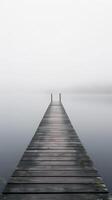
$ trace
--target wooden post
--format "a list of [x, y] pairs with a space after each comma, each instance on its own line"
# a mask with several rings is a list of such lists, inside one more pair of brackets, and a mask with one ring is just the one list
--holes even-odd
[[61, 104], [61, 93], [59, 93], [59, 101]]
[[51, 104], [53, 101], [53, 96], [51, 92]]

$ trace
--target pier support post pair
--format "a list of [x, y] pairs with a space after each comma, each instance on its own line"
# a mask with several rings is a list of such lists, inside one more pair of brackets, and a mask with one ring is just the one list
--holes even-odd
[[[59, 102], [61, 105], [61, 101], [62, 97], [61, 99], [61, 93], [59, 93]], [[53, 94], [51, 92], [51, 103], [53, 103]]]

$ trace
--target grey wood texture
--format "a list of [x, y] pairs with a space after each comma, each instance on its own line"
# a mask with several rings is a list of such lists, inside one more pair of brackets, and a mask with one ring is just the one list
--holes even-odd
[[102, 179], [99, 175], [96, 169], [94, 168], [93, 163], [82, 144], [69, 119], [61, 102], [52, 102], [49, 106], [35, 134], [23, 155], [14, 172], [8, 182], [3, 192], [3, 199], [12, 200], [48, 200], [61, 200], [62, 198], [65, 200], [73, 200], [77, 199], [82, 200], [94, 200], [98, 199], [107, 200], [108, 198], [108, 191]]

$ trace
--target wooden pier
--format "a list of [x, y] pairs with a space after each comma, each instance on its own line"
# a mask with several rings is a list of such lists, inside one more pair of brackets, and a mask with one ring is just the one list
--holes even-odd
[[73, 200], [108, 200], [108, 191], [102, 179], [98, 174], [96, 169], [94, 168], [93, 163], [82, 144], [71, 123], [69, 118], [66, 113], [61, 101], [61, 93], [59, 96], [59, 102], [54, 102], [51, 95], [51, 102], [35, 134], [26, 150], [24, 154], [7, 184], [3, 192], [3, 199], [10, 200]]

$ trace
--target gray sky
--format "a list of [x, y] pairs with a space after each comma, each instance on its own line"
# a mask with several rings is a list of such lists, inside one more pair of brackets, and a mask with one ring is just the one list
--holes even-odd
[[112, 91], [112, 0], [36, 0], [1, 0], [0, 3], [0, 92], [15, 91], [34, 91], [41, 90], [45, 91], [50, 90], [83, 91], [103, 91], [109, 93]]

